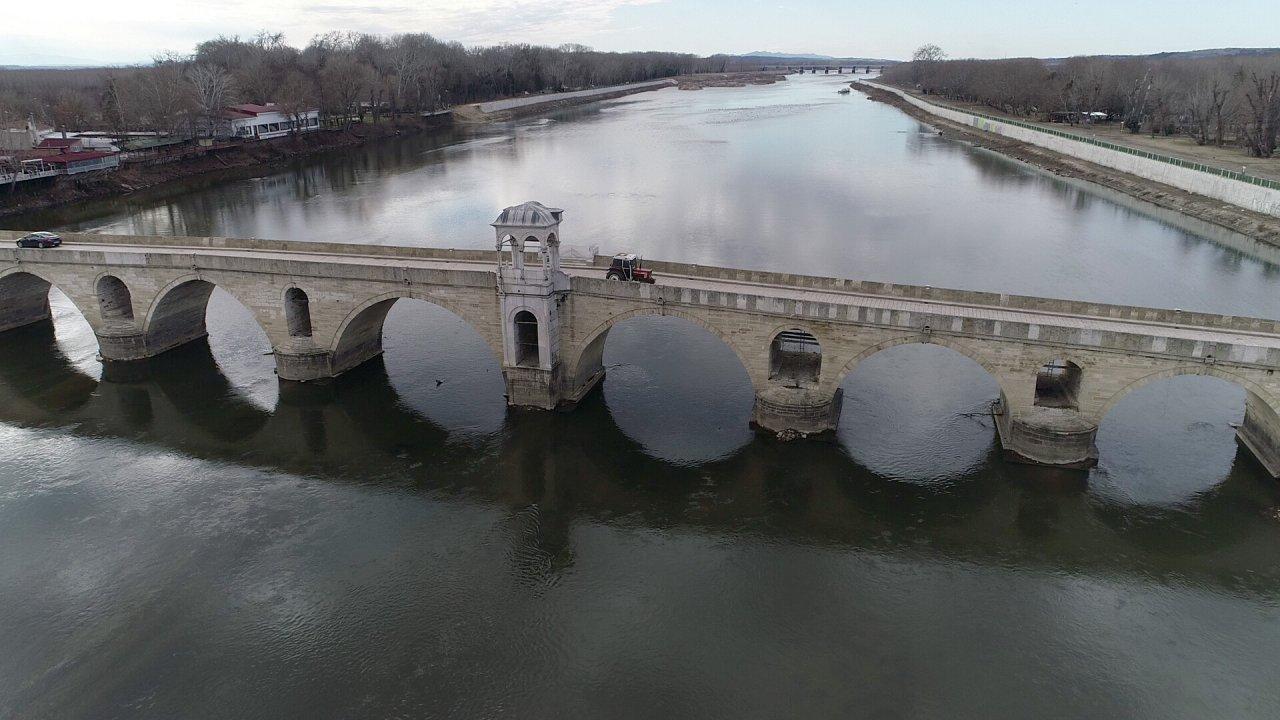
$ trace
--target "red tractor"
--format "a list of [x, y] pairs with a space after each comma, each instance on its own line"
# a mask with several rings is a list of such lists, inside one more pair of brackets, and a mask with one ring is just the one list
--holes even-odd
[[642, 260], [634, 254], [621, 253], [614, 256], [606, 275], [607, 280], [639, 282], [653, 284], [655, 280], [651, 270], [642, 268]]

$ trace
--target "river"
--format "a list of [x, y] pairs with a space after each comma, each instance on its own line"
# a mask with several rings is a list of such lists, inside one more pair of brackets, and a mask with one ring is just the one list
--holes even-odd
[[[387, 319], [385, 356], [330, 384], [279, 385], [266, 338], [245, 308], [219, 290], [209, 304], [210, 338], [126, 372], [100, 365], [88, 323], [55, 291], [55, 323], [4, 335], [0, 364], [0, 718], [549, 717], [1273, 718], [1280, 713], [1280, 489], [1233, 440], [1244, 391], [1216, 378], [1178, 377], [1138, 389], [1108, 413], [1098, 433], [1100, 465], [1086, 474], [1015, 466], [1002, 461], [986, 409], [998, 388], [977, 364], [941, 346], [901, 345], [870, 358], [845, 380], [843, 412], [835, 441], [779, 443], [748, 430], [752, 388], [732, 352], [710, 334], [677, 318], [632, 318], [610, 332], [604, 386], [570, 414], [507, 410], [499, 365], [479, 336], [448, 311], [417, 301], [400, 301]], [[1246, 242], [951, 140], [886, 106], [834, 92], [846, 78], [807, 76], [771, 86], [646, 93], [509, 124], [441, 131], [304, 161], [259, 178], [227, 178], [5, 221], [9, 227], [487, 248], [498, 209], [533, 198], [565, 209], [564, 242], [660, 259], [1280, 318], [1279, 268]]]

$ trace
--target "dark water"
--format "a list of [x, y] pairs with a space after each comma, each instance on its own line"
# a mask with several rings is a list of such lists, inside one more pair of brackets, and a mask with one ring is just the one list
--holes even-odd
[[[244, 309], [220, 292], [210, 301], [211, 338], [126, 373], [101, 368], [85, 321], [55, 292], [56, 326], [5, 334], [0, 345], [0, 718], [346, 717], [1030, 717], [1273, 718], [1280, 712], [1280, 491], [1235, 444], [1231, 427], [1243, 414], [1243, 392], [1215, 378], [1178, 378], [1146, 386], [1119, 403], [1099, 429], [1100, 466], [1086, 475], [1009, 466], [999, 458], [986, 408], [996, 384], [969, 360], [938, 346], [898, 346], [871, 358], [849, 376], [837, 442], [784, 444], [751, 435], [746, 423], [753, 395], [745, 373], [717, 339], [675, 318], [633, 318], [610, 333], [605, 386], [570, 415], [507, 410], [498, 363], [482, 340], [454, 315], [424, 303], [400, 302], [387, 320], [385, 357], [329, 385], [279, 386], [264, 336]], [[1061, 181], [938, 137], [890, 108], [835, 94], [835, 80], [818, 77], [767, 88], [654, 93], [512, 126], [410, 139], [256, 178], [16, 222], [117, 232], [164, 232], [483, 247], [496, 209], [532, 197], [567, 208], [566, 241], [680, 260], [1276, 316], [1275, 267]]]

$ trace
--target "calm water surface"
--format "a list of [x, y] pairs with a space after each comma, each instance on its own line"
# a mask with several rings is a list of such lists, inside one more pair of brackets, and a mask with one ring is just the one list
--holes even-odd
[[[732, 353], [714, 337], [676, 318], [633, 318], [610, 333], [604, 387], [570, 415], [507, 410], [498, 360], [462, 320], [430, 304], [402, 300], [387, 319], [385, 356], [328, 385], [279, 385], [265, 335], [232, 296], [216, 292], [209, 306], [211, 338], [125, 372], [98, 364], [89, 326], [55, 290], [55, 324], [6, 334], [0, 344], [0, 718], [403, 717], [1024, 717], [1275, 718], [1280, 709], [1280, 490], [1233, 441], [1244, 393], [1216, 378], [1175, 378], [1134, 391], [1106, 417], [1097, 437], [1102, 463], [1087, 475], [1014, 466], [1001, 461], [986, 409], [996, 383], [968, 359], [938, 346], [898, 346], [869, 359], [847, 378], [841, 427], [834, 443], [778, 443], [749, 433], [750, 383]], [[488, 248], [489, 223], [499, 207], [532, 198], [566, 208], [565, 242], [674, 260], [1279, 317], [1276, 270], [1237, 239], [1197, 235], [1134, 206], [954, 142], [883, 105], [835, 94], [836, 78], [812, 77], [761, 88], [655, 92], [510, 125], [416, 137], [300, 164], [284, 172], [10, 221], [13, 226]]]

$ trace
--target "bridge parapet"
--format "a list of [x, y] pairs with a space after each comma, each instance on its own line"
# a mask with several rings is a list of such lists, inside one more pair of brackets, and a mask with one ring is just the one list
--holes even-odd
[[[1127, 320], [1228, 330], [1238, 330], [1280, 334], [1280, 321], [1269, 319], [1139, 306], [1132, 306], [981, 291], [956, 289], [755, 270], [728, 268], [685, 263], [646, 260], [646, 265], [662, 275], [770, 286], [818, 290], [962, 305], [971, 305], [1108, 319]], [[597, 255], [594, 260], [595, 267], [607, 266], [609, 258]]]

